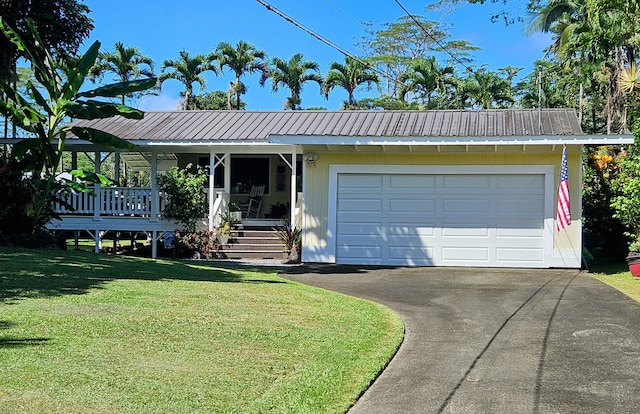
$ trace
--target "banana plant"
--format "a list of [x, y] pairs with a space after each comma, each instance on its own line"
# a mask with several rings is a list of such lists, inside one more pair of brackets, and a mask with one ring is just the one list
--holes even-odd
[[[11, 220], [11, 214], [23, 213], [26, 223], [20, 227], [19, 232], [36, 231], [57, 216], [52, 207], [56, 201], [64, 203], [65, 195], [73, 191], [91, 192], [89, 188], [75, 181], [61, 182], [55, 179], [67, 138], [70, 133], [81, 139], [89, 141], [107, 150], [132, 151], [134, 145], [109, 133], [94, 128], [73, 126], [70, 121], [74, 119], [95, 119], [112, 117], [116, 115], [131, 119], [142, 119], [144, 115], [142, 111], [121, 104], [95, 98], [114, 98], [125, 94], [142, 91], [152, 87], [157, 83], [154, 78], [112, 84], [85, 91], [80, 91], [98, 56], [100, 42], [94, 42], [85, 54], [76, 59], [63, 58], [55, 59], [41, 39], [32, 21], [28, 22], [33, 41], [28, 43], [0, 17], [0, 31], [22, 52], [33, 68], [36, 82], [29, 81], [26, 86], [26, 92], [20, 93], [9, 84], [0, 81], [0, 112], [15, 125], [33, 137], [22, 140], [13, 145], [10, 156], [0, 164], [0, 198], [11, 201], [0, 209], [0, 232], [11, 233], [16, 220]], [[73, 175], [105, 184], [110, 181], [99, 174], [74, 171]], [[16, 195], [17, 187], [22, 190]]]

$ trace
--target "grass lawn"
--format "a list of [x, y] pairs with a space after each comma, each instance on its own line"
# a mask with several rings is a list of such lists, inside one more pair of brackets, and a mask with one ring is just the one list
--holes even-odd
[[212, 263], [187, 262], [100, 255], [82, 252], [35, 251], [0, 248], [0, 412], [7, 413], [344, 413], [390, 359], [402, 340], [403, 326], [398, 316], [380, 305], [284, 280], [274, 270], [240, 267], [225, 267]]
[[615, 263], [617, 264], [612, 264], [597, 266], [590, 270], [591, 275], [601, 281], [619, 290], [640, 303], [640, 278], [634, 277], [632, 276], [626, 263]]

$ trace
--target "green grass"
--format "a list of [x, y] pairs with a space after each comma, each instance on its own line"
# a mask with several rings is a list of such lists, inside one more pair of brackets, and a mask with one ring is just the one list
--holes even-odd
[[634, 277], [632, 276], [626, 263], [614, 263], [616, 264], [611, 264], [596, 266], [590, 271], [591, 275], [602, 282], [611, 286], [637, 301], [640, 302], [640, 278]]
[[380, 305], [284, 280], [272, 270], [223, 267], [216, 264], [108, 256], [82, 252], [32, 251], [0, 248], [0, 412], [8, 413], [344, 413], [390, 359], [403, 337], [403, 325], [398, 316]]

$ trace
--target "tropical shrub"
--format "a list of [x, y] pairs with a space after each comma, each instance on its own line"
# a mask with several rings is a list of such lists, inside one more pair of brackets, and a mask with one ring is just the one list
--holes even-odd
[[620, 158], [627, 154], [618, 146], [602, 146], [600, 147], [586, 147], [583, 160], [583, 185], [582, 189], [584, 238], [584, 246], [597, 258], [607, 258], [615, 260], [624, 258], [627, 253], [627, 246], [626, 239], [623, 235], [625, 227], [615, 215], [615, 211], [611, 204], [612, 200], [618, 193], [613, 183], [617, 180], [620, 172]]
[[292, 226], [287, 220], [283, 220], [283, 225], [274, 228], [279, 239], [289, 253], [288, 258], [284, 261], [287, 263], [296, 263], [300, 262], [300, 253], [302, 238], [302, 230], [296, 226]]
[[208, 202], [205, 190], [207, 175], [205, 171], [200, 167], [189, 164], [183, 169], [173, 167], [157, 176], [158, 188], [168, 197], [168, 203], [162, 213], [166, 219], [173, 220], [183, 226], [184, 233], [192, 233], [196, 231], [197, 223], [205, 217], [208, 213]]
[[209, 230], [198, 230], [182, 236], [178, 231], [175, 242], [176, 249], [175, 253], [176, 257], [185, 257], [198, 259], [203, 258], [210, 259], [216, 257], [220, 246], [217, 242], [214, 232]]
[[629, 242], [629, 251], [634, 252], [640, 252], [640, 150], [637, 145], [640, 145], [640, 124], [636, 124], [634, 131], [634, 146], [630, 147], [627, 151], [621, 153], [618, 159], [620, 168], [618, 176], [613, 182], [613, 186], [617, 194], [611, 201], [611, 206], [615, 211], [615, 217], [621, 221], [626, 228], [625, 234], [628, 238]]

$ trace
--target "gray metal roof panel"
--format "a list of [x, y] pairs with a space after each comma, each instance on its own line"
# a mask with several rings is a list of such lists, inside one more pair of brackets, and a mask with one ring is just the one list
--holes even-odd
[[143, 120], [131, 120], [118, 117], [88, 121], [75, 121], [75, 125], [92, 127], [104, 130], [131, 141], [242, 141], [267, 142], [272, 135], [285, 136], [328, 136], [361, 137], [463, 137], [501, 136], [505, 137], [583, 135], [576, 113], [571, 109], [515, 110], [483, 110], [477, 111], [455, 110], [405, 111], [181, 111], [147, 112]]

